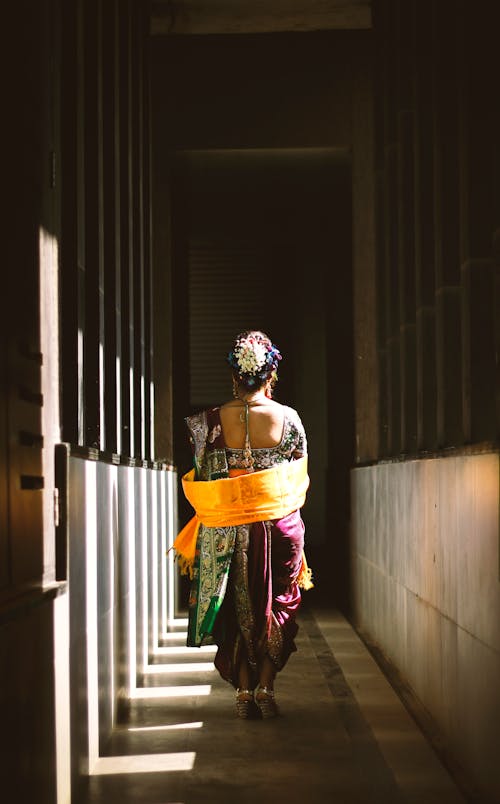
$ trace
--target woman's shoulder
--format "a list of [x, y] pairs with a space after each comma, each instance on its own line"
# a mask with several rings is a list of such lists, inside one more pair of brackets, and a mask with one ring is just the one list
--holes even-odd
[[284, 426], [284, 440], [292, 439], [297, 446], [300, 452], [304, 454], [307, 452], [307, 438], [304, 426], [298, 411], [290, 406], [283, 406], [286, 408]]
[[294, 423], [298, 425], [302, 426], [301, 418], [297, 410], [291, 406], [282, 404], [281, 406], [284, 410], [284, 414]]

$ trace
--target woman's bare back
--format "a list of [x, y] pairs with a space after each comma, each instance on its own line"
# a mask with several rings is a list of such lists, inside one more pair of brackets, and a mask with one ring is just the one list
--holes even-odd
[[[284, 419], [284, 409], [282, 405], [270, 399], [248, 403], [248, 419], [249, 439], [251, 447], [257, 449], [274, 447], [280, 444], [283, 435]], [[240, 449], [244, 446], [246, 431], [245, 403], [235, 400], [222, 405], [220, 409], [220, 418], [225, 442], [227, 447], [231, 449]]]

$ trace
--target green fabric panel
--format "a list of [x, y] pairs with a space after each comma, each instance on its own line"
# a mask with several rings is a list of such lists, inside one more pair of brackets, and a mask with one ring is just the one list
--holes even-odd
[[213, 633], [213, 629], [218, 612], [222, 604], [222, 597], [214, 596], [211, 601], [200, 628], [200, 633], [203, 637], [207, 635], [211, 635]]

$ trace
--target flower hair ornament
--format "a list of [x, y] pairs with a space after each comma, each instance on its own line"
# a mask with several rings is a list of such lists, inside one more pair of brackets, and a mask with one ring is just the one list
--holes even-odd
[[279, 362], [282, 358], [280, 351], [268, 338], [259, 333], [251, 332], [238, 336], [232, 349], [227, 356], [227, 361], [233, 370], [247, 387], [261, 386], [272, 376], [276, 381], [276, 373]]

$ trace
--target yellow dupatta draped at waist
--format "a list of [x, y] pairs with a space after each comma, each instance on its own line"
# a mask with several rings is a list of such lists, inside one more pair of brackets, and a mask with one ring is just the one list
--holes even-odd
[[[194, 468], [182, 477], [182, 485], [185, 496], [195, 510], [196, 514], [179, 533], [173, 546], [183, 573], [191, 572], [194, 561], [197, 536], [200, 524], [210, 527], [224, 527], [282, 518], [303, 506], [309, 484], [307, 465], [307, 455], [295, 461], [280, 463], [268, 469], [237, 476], [206, 481], [196, 481]], [[306, 589], [312, 588], [311, 573], [303, 553], [302, 566], [298, 579], [299, 585]]]

